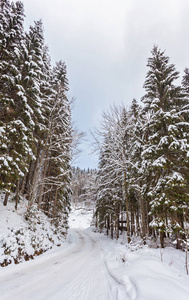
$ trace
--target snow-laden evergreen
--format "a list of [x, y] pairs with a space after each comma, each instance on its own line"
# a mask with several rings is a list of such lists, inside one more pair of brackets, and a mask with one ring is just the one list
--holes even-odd
[[19, 96], [22, 92], [23, 88], [19, 83], [21, 75], [19, 66], [21, 57], [21, 44], [24, 36], [23, 23], [24, 14], [22, 2], [12, 3], [6, 0], [1, 2], [0, 11], [0, 133], [0, 149], [1, 153], [0, 158], [0, 171], [1, 177], [0, 184], [0, 188], [9, 193], [15, 188], [18, 178], [22, 176], [26, 167], [25, 162], [22, 157], [30, 153], [27, 142], [27, 129], [21, 115], [19, 118], [19, 112], [22, 108], [23, 103], [20, 101]]
[[155, 46], [152, 51], [152, 56], [148, 61], [148, 65], [149, 69], [144, 86], [147, 92], [143, 99], [144, 107], [145, 112], [150, 115], [149, 121], [144, 125], [144, 131], [148, 132], [148, 139], [146, 144], [143, 148], [142, 154], [143, 164], [143, 172], [147, 171], [150, 175], [151, 179], [151, 184], [148, 193], [151, 199], [150, 204], [150, 213], [154, 216], [151, 225], [161, 230], [160, 231], [162, 236], [162, 246], [163, 244], [163, 236], [165, 231], [169, 231], [178, 232], [179, 228], [182, 228], [183, 210], [188, 202], [188, 185], [187, 178], [185, 173], [186, 165], [188, 159], [187, 154], [189, 148], [188, 141], [187, 125], [182, 114], [182, 111], [187, 101], [181, 87], [173, 85], [179, 74], [176, 70], [174, 65], [169, 63], [169, 58], [159, 49]]
[[70, 206], [71, 189], [70, 187], [73, 138], [70, 102], [66, 94], [69, 88], [67, 77], [66, 65], [61, 60], [52, 68], [49, 51], [44, 39], [42, 20], [37, 21], [30, 27], [28, 32], [24, 32], [24, 10], [22, 2], [11, 3], [7, 0], [1, 0], [0, 5], [0, 125], [0, 190], [5, 192], [4, 205], [8, 205], [10, 197], [14, 199], [17, 210], [21, 198], [27, 199], [26, 205], [29, 214], [36, 207], [44, 212], [56, 226], [58, 231], [65, 234], [68, 227], [67, 223]]
[[[188, 109], [189, 105], [188, 82], [188, 72], [186, 68], [182, 86], [178, 86], [174, 83], [178, 78], [179, 74], [174, 65], [169, 63], [169, 57], [155, 45], [152, 51], [152, 56], [148, 60], [148, 71], [144, 85], [146, 93], [142, 99], [142, 104], [141, 108], [134, 99], [130, 108], [126, 110], [125, 106], [110, 108], [110, 112], [102, 114], [101, 128], [97, 133], [96, 138], [98, 142], [99, 156], [99, 169], [97, 179], [98, 186], [96, 215], [99, 228], [105, 227], [108, 233], [110, 228], [112, 237], [113, 227], [117, 237], [119, 236], [119, 230], [127, 229], [127, 237], [129, 242], [133, 234], [140, 235], [144, 240], [149, 236], [155, 238], [160, 237], [162, 247], [164, 247], [164, 237], [171, 237], [171, 241], [176, 238], [178, 248], [187, 236], [187, 231], [189, 192], [189, 128]], [[118, 190], [114, 190], [117, 183]]]

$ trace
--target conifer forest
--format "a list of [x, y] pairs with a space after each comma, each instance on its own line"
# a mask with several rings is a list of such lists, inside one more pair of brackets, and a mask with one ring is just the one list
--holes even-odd
[[[42, 210], [52, 221], [59, 228], [67, 229], [67, 223], [72, 197], [86, 199], [94, 205], [94, 221], [98, 231], [104, 231], [113, 238], [118, 238], [122, 232], [126, 231], [129, 244], [133, 235], [142, 237], [144, 244], [147, 238], [155, 239], [160, 238], [161, 247], [165, 247], [165, 239], [177, 240], [177, 247], [181, 249], [183, 241], [188, 238], [189, 206], [189, 69], [185, 68], [183, 78], [179, 78], [179, 73], [166, 52], [155, 44], [151, 51], [151, 55], [146, 62], [148, 70], [144, 82], [145, 93], [139, 102], [134, 98], [130, 107], [115, 104], [103, 113], [98, 129], [94, 132], [95, 148], [99, 154], [98, 168], [94, 170], [82, 171], [72, 167], [72, 160], [75, 144], [75, 139], [72, 119], [71, 102], [68, 98], [69, 83], [67, 77], [66, 65], [62, 60], [52, 66], [49, 51], [44, 39], [44, 31], [42, 21], [36, 21], [26, 33], [24, 26], [24, 10], [23, 3], [18, 1], [14, 3], [7, 0], [0, 0], [0, 190], [5, 193], [4, 206], [9, 202], [10, 196], [14, 195], [13, 200], [17, 209], [20, 199], [24, 197], [29, 211], [35, 206], [38, 210]], [[78, 183], [83, 173], [85, 184], [84, 192], [78, 192]]]
[[43, 26], [41, 21], [36, 21], [34, 25], [30, 27], [28, 33], [24, 29], [24, 8], [22, 2], [18, 2], [14, 3], [7, 0], [2, 0], [0, 3], [0, 34], [0, 189], [5, 192], [4, 204], [6, 207], [10, 194], [14, 192], [14, 199], [16, 209], [21, 196], [26, 195], [29, 210], [35, 205], [47, 214], [58, 227], [67, 228], [67, 221], [70, 205], [70, 198], [71, 192], [70, 187], [71, 173], [72, 139], [71, 111], [70, 104], [66, 94], [69, 88], [65, 63], [61, 61], [57, 62], [53, 68], [51, 65], [50, 54], [44, 40]]
[[[189, 1], [138, 0], [53, 0], [0, 0], [0, 300], [8, 300], [169, 300], [189, 300], [189, 133], [189, 68], [187, 64], [189, 44], [186, 37]], [[178, 70], [171, 57], [177, 58]]]

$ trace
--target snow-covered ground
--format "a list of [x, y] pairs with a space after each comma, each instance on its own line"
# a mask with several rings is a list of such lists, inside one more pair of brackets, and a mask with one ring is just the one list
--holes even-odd
[[85, 229], [90, 227], [92, 220], [93, 214], [93, 210], [87, 209], [89, 210], [85, 210], [85, 208], [79, 207], [77, 208], [72, 208], [69, 217], [69, 227], [72, 228], [80, 228]]
[[25, 260], [33, 259], [36, 256], [52, 248], [56, 248], [65, 242], [65, 238], [61, 234], [55, 235], [54, 232], [58, 230], [51, 224], [49, 218], [41, 211], [33, 207], [29, 214], [27, 211], [27, 201], [21, 201], [18, 206], [18, 210], [15, 212], [15, 207], [14, 201], [9, 201], [7, 207], [3, 206], [3, 201], [4, 197], [3, 193], [0, 193], [0, 261], [0, 266], [5, 266], [11, 263], [19, 263]]
[[5, 268], [0, 268], [0, 299], [31, 300], [101, 300], [179, 300], [189, 300], [189, 277], [186, 273], [185, 268], [185, 253], [181, 251], [170, 248], [166, 248], [163, 250], [146, 247], [132, 247], [128, 248], [125, 244], [125, 240], [122, 236], [119, 241], [114, 241], [102, 234], [98, 233], [94, 233], [90, 227], [92, 216], [92, 211], [85, 211], [82, 209], [72, 210], [70, 217], [70, 228], [67, 241], [58, 248], [52, 249], [30, 261], [16, 265], [12, 264]]

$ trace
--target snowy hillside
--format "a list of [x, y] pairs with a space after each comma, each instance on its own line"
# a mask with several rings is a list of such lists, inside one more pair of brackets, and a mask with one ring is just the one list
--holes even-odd
[[69, 227], [74, 228], [89, 228], [91, 224], [93, 215], [93, 211], [94, 210], [90, 209], [86, 211], [85, 208], [79, 207], [81, 208], [74, 209], [73, 207], [70, 213], [69, 220]]
[[3, 200], [4, 196], [2, 193], [0, 196], [0, 216], [1, 220], [0, 225], [0, 266], [6, 266], [12, 263], [16, 263], [17, 264], [26, 260], [30, 260], [55, 246], [59, 246], [64, 240], [63, 236], [55, 234], [56, 228], [50, 224], [50, 219], [40, 211], [34, 208], [28, 215], [27, 211], [26, 200], [19, 203], [17, 212], [14, 207], [16, 204], [10, 201], [7, 206], [3, 206]]

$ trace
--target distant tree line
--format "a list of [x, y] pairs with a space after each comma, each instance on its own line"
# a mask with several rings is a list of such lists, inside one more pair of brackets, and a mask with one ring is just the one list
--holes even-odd
[[139, 235], [144, 239], [149, 236], [160, 239], [161, 246], [164, 247], [165, 236], [177, 239], [179, 248], [179, 241], [186, 236], [187, 225], [189, 214], [188, 208], [189, 202], [189, 70], [185, 69], [181, 85], [176, 85], [179, 74], [174, 65], [169, 62], [169, 57], [155, 45], [147, 62], [148, 70], [144, 84], [145, 92], [140, 105], [133, 99], [131, 107], [119, 106], [113, 106], [108, 113], [103, 114], [100, 128], [96, 136], [99, 152], [99, 168], [96, 181], [97, 190], [96, 195], [97, 202], [96, 209], [97, 226], [101, 229], [106, 228], [108, 234], [119, 237], [120, 230], [126, 229], [129, 243], [133, 235]]
[[10, 194], [14, 193], [15, 197], [15, 207], [17, 208], [20, 196], [25, 195], [28, 201], [28, 210], [35, 204], [41, 209], [59, 226], [67, 226], [67, 219], [70, 206], [71, 188], [70, 190], [72, 148], [73, 132], [71, 122], [71, 113], [70, 102], [67, 97], [67, 92], [69, 87], [67, 77], [66, 66], [64, 62], [60, 61], [53, 67], [51, 65], [49, 52], [44, 40], [42, 21], [37, 21], [30, 27], [28, 32], [24, 32], [24, 10], [23, 3], [19, 1], [15, 3], [5, 0], [0, 0], [0, 190], [5, 192], [4, 204], [6, 207]]
[[86, 207], [93, 208], [95, 207], [96, 199], [96, 188], [95, 183], [97, 171], [96, 169], [81, 169], [78, 167], [73, 167], [72, 170], [71, 191], [72, 189], [72, 205], [75, 207], [85, 206]]

